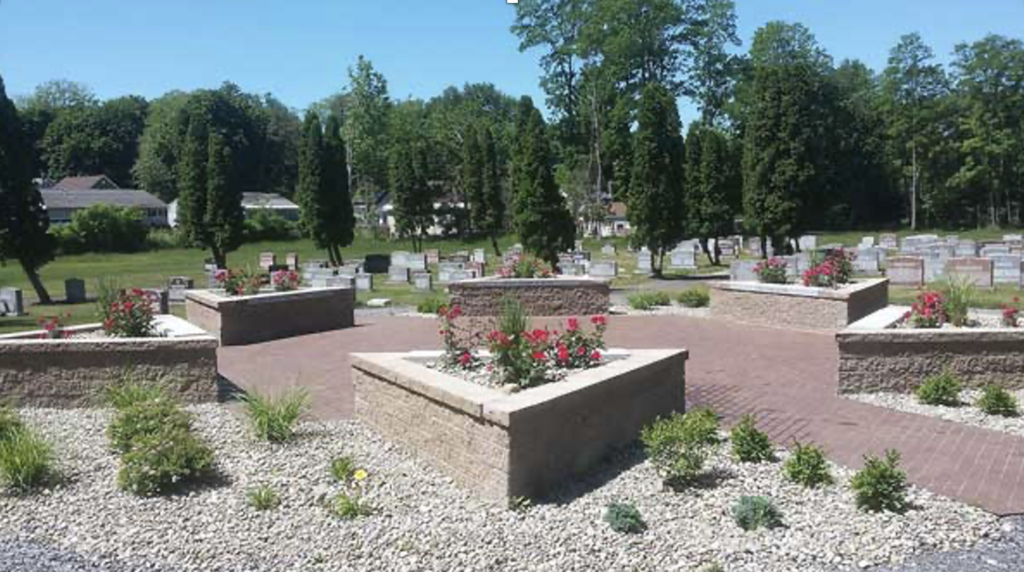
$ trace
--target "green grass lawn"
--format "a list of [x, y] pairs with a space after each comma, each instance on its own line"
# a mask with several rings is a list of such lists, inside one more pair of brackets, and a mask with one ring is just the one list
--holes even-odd
[[[1007, 304], [1014, 304], [1014, 299], [1021, 296], [1021, 290], [1010, 286], [1001, 285], [991, 289], [976, 289], [973, 296], [971, 306], [975, 308], [990, 309], [998, 309]], [[910, 306], [923, 290], [912, 288], [891, 286], [889, 292], [890, 304]], [[941, 283], [934, 283], [929, 285], [929, 289], [941, 290]]]

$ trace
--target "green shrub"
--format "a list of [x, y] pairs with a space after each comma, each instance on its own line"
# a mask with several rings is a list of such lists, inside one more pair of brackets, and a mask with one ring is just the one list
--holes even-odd
[[91, 252], [119, 252], [124, 253], [137, 252], [146, 248], [149, 228], [145, 222], [142, 211], [136, 208], [98, 204], [75, 212], [70, 223], [53, 229], [58, 247], [63, 254], [77, 254]]
[[267, 485], [261, 485], [247, 491], [246, 498], [249, 506], [258, 511], [269, 511], [277, 508], [281, 502], [280, 498], [273, 488]]
[[19, 416], [16, 411], [7, 406], [0, 406], [0, 442], [5, 441], [23, 428], [23, 425]]
[[138, 437], [132, 444], [131, 450], [122, 455], [122, 466], [118, 475], [118, 483], [121, 488], [140, 496], [149, 496], [171, 492], [190, 483], [200, 481], [210, 477], [214, 470], [212, 450], [190, 432], [179, 427], [169, 427], [152, 433]]
[[741, 462], [753, 463], [770, 462], [775, 460], [774, 448], [768, 436], [756, 428], [754, 416], [746, 415], [731, 431], [730, 438], [734, 455]]
[[783, 469], [785, 477], [792, 482], [811, 488], [823, 485], [831, 485], [834, 481], [825, 456], [821, 449], [813, 445], [803, 445], [797, 442], [792, 454], [785, 463]]
[[332, 514], [339, 518], [346, 520], [353, 520], [360, 517], [374, 514], [374, 508], [369, 504], [363, 501], [359, 495], [342, 492], [337, 495], [331, 500], [329, 508]]
[[783, 526], [782, 514], [769, 498], [757, 496], [742, 496], [732, 510], [732, 514], [736, 524], [746, 531], [751, 531], [760, 528], [774, 529]]
[[946, 372], [929, 378], [915, 390], [916, 395], [922, 404], [940, 406], [957, 407], [961, 405], [960, 395], [962, 388], [960, 380], [951, 372]]
[[703, 470], [705, 463], [720, 443], [718, 432], [718, 419], [711, 410], [703, 409], [683, 414], [674, 414], [667, 418], [661, 418], [642, 430], [641, 439], [647, 454], [667, 485], [674, 487], [684, 486], [693, 482]]
[[346, 483], [351, 479], [357, 468], [354, 460], [348, 456], [342, 456], [332, 460], [330, 467], [330, 474], [338, 483]]
[[293, 438], [295, 425], [303, 413], [309, 408], [309, 395], [305, 390], [297, 389], [285, 393], [277, 397], [264, 396], [254, 392], [248, 393], [243, 399], [245, 406], [246, 413], [258, 438], [262, 440], [277, 443], [288, 441]]
[[188, 248], [190, 245], [186, 235], [178, 229], [166, 228], [150, 228], [146, 240], [148, 250], [159, 250]]
[[26, 427], [20, 426], [10, 431], [0, 442], [0, 481], [13, 490], [24, 493], [48, 484], [54, 475], [52, 447]]
[[127, 373], [114, 383], [106, 387], [104, 394], [105, 402], [116, 410], [122, 411], [140, 403], [154, 401], [172, 401], [164, 386], [158, 382], [143, 381]]
[[950, 323], [958, 328], [967, 325], [970, 306], [975, 296], [976, 287], [970, 278], [959, 276], [950, 276], [940, 289], [943, 296], [945, 312]]
[[439, 310], [447, 306], [448, 300], [442, 297], [433, 297], [420, 301], [417, 306], [417, 312], [424, 314], [438, 314]]
[[667, 292], [653, 291], [643, 291], [630, 295], [628, 299], [631, 309], [642, 311], [647, 311], [659, 306], [667, 306], [671, 305], [671, 299]]
[[989, 415], [1008, 417], [1015, 417], [1019, 416], [1019, 407], [1016, 398], [1010, 393], [1002, 387], [994, 385], [989, 385], [984, 388], [981, 396], [977, 401], [976, 405], [985, 413]]
[[647, 529], [647, 525], [643, 519], [638, 509], [632, 503], [612, 503], [607, 506], [604, 519], [615, 532], [629, 534], [641, 533]]
[[245, 218], [243, 238], [245, 242], [282, 241], [297, 238], [297, 224], [269, 209], [255, 209]]
[[117, 413], [107, 429], [107, 435], [113, 449], [120, 453], [126, 453], [132, 450], [141, 440], [161, 432], [170, 431], [190, 432], [191, 420], [189, 414], [172, 401], [165, 399], [151, 399], [129, 404]]
[[691, 308], [703, 308], [708, 306], [710, 302], [710, 296], [707, 287], [698, 287], [685, 290], [679, 295], [678, 300], [684, 307]]
[[870, 455], [864, 457], [865, 462], [864, 467], [851, 479], [851, 486], [855, 494], [857, 506], [862, 509], [875, 512], [886, 511], [897, 513], [903, 513], [907, 508], [906, 494], [908, 487], [905, 473], [899, 468], [900, 458], [899, 453], [893, 450], [887, 450], [883, 459]]

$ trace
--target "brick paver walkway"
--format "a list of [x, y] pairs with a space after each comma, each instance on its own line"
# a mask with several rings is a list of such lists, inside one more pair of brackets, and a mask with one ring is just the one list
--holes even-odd
[[[687, 395], [691, 404], [711, 406], [729, 424], [748, 412], [757, 415], [758, 423], [777, 443], [812, 442], [822, 446], [834, 461], [857, 469], [864, 453], [881, 454], [887, 447], [900, 450], [910, 480], [935, 492], [969, 503], [1000, 515], [1024, 513], [1024, 438], [870, 406], [836, 396], [837, 349], [831, 335], [738, 326], [718, 321], [673, 317], [612, 317], [606, 341], [613, 347], [654, 348], [689, 348], [691, 357], [687, 367]], [[349, 377], [349, 352], [394, 351], [439, 348], [434, 320], [420, 318], [377, 317], [361, 320], [357, 328], [251, 346], [221, 349], [220, 366], [223, 375], [243, 388], [276, 389], [296, 384], [308, 387], [313, 394], [313, 414], [323, 418], [343, 418], [352, 414], [352, 390]]]

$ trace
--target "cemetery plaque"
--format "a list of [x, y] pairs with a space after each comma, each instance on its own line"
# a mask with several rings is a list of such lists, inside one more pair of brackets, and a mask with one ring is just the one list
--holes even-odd
[[969, 281], [979, 288], [991, 288], [993, 285], [993, 265], [991, 260], [984, 258], [953, 258], [948, 261], [946, 267], [946, 273], [950, 276], [957, 276]]
[[1002, 241], [1005, 243], [1024, 243], [1024, 235], [1020, 234], [1007, 234], [1003, 236]]
[[361, 268], [359, 264], [349, 264], [341, 266], [337, 270], [337, 275], [353, 278], [358, 274], [361, 273]]
[[1017, 255], [994, 255], [988, 258], [992, 261], [993, 269], [993, 284], [1011, 284], [1016, 286], [1021, 283], [1022, 276], [1021, 272], [1022, 260], [1021, 256]]
[[75, 278], [70, 278], [65, 281], [65, 301], [70, 304], [82, 303], [86, 301], [86, 288], [85, 283], [83, 280]]
[[360, 273], [355, 276], [355, 286], [357, 290], [362, 291], [373, 291], [373, 274]]
[[413, 275], [413, 282], [416, 290], [425, 291], [431, 291], [433, 286], [432, 276], [429, 272], [418, 272]]
[[181, 303], [185, 303], [185, 292], [194, 288], [194, 282], [192, 278], [185, 276], [175, 276], [168, 279], [168, 293], [170, 302]]
[[593, 261], [589, 267], [589, 275], [593, 277], [604, 278], [612, 278], [616, 277], [618, 273], [617, 262], [613, 261]]
[[895, 286], [904, 286], [919, 287], [924, 284], [924, 260], [919, 257], [892, 257], [888, 259], [888, 265], [886, 274], [889, 279], [891, 284]]
[[297, 271], [299, 268], [299, 257], [297, 253], [287, 253], [285, 259], [285, 264], [289, 270]]
[[933, 249], [924, 252], [922, 255], [924, 262], [924, 278], [927, 283], [933, 282], [940, 279], [945, 275], [947, 262], [954, 256], [950, 253], [943, 249]]
[[399, 266], [391, 265], [388, 270], [388, 283], [408, 283], [410, 278], [409, 268], [404, 266]]
[[265, 273], [266, 272], [270, 272], [273, 267], [277, 266], [277, 262], [276, 255], [272, 252], [264, 252], [259, 254], [259, 267], [263, 269]]
[[23, 293], [21, 289], [5, 287], [0, 289], [0, 316], [20, 316], [24, 314], [24, 310]]

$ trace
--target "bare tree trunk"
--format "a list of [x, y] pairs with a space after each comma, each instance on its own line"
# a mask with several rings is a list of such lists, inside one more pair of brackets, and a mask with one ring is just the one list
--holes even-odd
[[492, 234], [491, 239], [493, 249], [496, 257], [500, 258], [502, 254], [499, 246], [497, 236]]
[[21, 261], [21, 266], [33, 288], [35, 291], [40, 304], [47, 305], [52, 304], [52, 300], [36, 269], [34, 269], [22, 262]]

